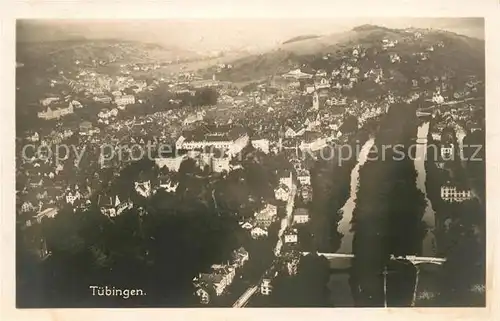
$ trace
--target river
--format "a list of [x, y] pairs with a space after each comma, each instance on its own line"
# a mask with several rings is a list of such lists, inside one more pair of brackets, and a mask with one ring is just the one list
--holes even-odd
[[351, 223], [354, 207], [355, 209], [358, 188], [359, 184], [359, 169], [366, 163], [368, 155], [374, 143], [374, 138], [370, 138], [363, 146], [360, 152], [357, 164], [356, 165], [351, 172], [350, 187], [350, 194], [349, 198], [341, 209], [343, 213], [342, 218], [339, 223], [338, 231], [343, 235], [339, 249], [337, 253], [349, 254], [352, 253], [352, 243], [354, 235], [351, 229]]
[[426, 206], [422, 220], [426, 223], [427, 227], [426, 235], [425, 235], [422, 246], [422, 256], [431, 257], [435, 256], [437, 250], [436, 245], [436, 241], [434, 232], [435, 226], [435, 212], [429, 199], [428, 198], [426, 188], [426, 178], [427, 174], [425, 168], [425, 163], [427, 152], [427, 140], [430, 123], [428, 120], [418, 127], [417, 132], [417, 143], [414, 164], [416, 172], [417, 170], [416, 186], [424, 194]]

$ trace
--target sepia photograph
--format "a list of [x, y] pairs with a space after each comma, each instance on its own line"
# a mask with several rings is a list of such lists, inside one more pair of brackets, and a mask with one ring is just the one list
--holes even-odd
[[340, 18], [154, 19], [21, 19], [15, 20], [15, 302], [17, 309], [95, 308], [241, 308], [486, 307], [486, 96], [485, 21], [484, 17], [359, 17]]

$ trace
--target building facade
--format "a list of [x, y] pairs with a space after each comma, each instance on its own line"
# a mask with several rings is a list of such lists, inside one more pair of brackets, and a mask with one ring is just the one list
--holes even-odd
[[58, 119], [64, 116], [72, 114], [74, 112], [73, 105], [71, 104], [66, 108], [52, 109], [49, 107], [47, 107], [46, 111], [40, 112], [38, 112], [38, 118], [48, 120], [54, 119]]

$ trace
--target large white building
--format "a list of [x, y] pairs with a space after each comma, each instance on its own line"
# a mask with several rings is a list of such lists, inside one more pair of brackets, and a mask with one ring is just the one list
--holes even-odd
[[453, 186], [442, 186], [441, 189], [441, 197], [444, 201], [451, 202], [462, 202], [468, 200], [470, 200], [473, 196], [471, 190], [458, 190], [457, 187]]
[[275, 197], [277, 200], [286, 201], [288, 200], [290, 193], [290, 189], [287, 185], [283, 184], [281, 184], [274, 190], [275, 194]]

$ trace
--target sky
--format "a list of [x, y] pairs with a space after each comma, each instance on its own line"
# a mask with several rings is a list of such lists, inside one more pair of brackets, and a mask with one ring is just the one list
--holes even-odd
[[345, 31], [362, 24], [373, 24], [393, 28], [402, 28], [413, 27], [442, 29], [478, 38], [484, 39], [484, 20], [479, 18], [374, 18], [292, 19], [288, 18], [280, 19], [260, 18], [248, 19], [203, 19], [181, 20], [176, 19], [164, 20], [75, 20], [17, 20], [17, 41], [40, 41], [69, 39], [82, 36], [91, 39], [113, 38], [157, 43], [200, 52], [225, 50], [244, 49], [257, 50], [270, 48], [295, 36], [312, 34], [319, 35], [325, 35]]

